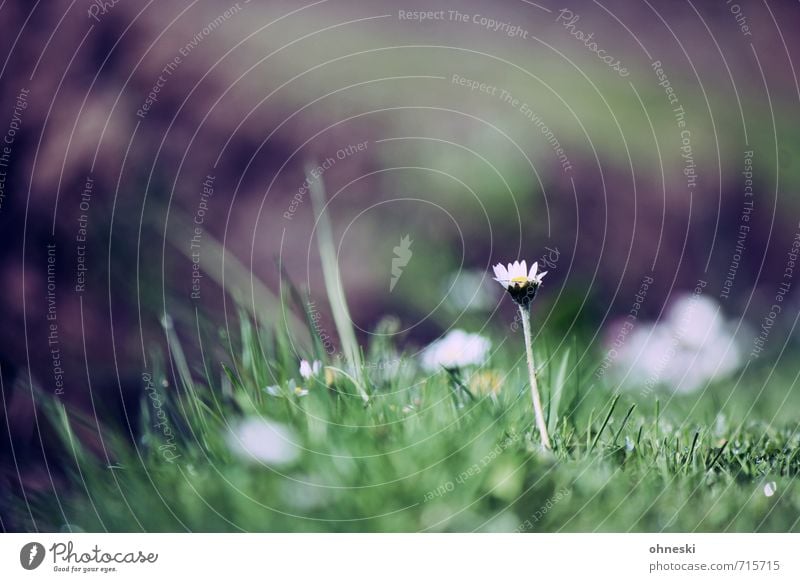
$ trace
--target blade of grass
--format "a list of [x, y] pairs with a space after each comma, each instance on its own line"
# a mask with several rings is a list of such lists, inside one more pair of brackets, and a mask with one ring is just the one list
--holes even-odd
[[548, 429], [550, 433], [554, 433], [558, 424], [560, 404], [566, 383], [567, 375], [567, 371], [571, 350], [568, 348], [561, 360], [559, 368], [554, 380], [550, 403], [548, 410], [549, 415], [548, 422]]
[[711, 470], [721, 457], [729, 441], [725, 441], [710, 464], [707, 465], [706, 470]]
[[205, 430], [207, 427], [207, 423], [201, 407], [201, 402], [194, 385], [194, 381], [191, 374], [188, 363], [174, 327], [171, 316], [165, 314], [162, 319], [162, 323], [167, 339], [167, 349], [168, 357], [175, 367], [175, 375], [182, 385], [185, 393], [188, 399], [191, 403], [194, 409], [195, 416]]
[[696, 430], [693, 440], [689, 453], [684, 461], [684, 465], [688, 468], [689, 463], [692, 461], [694, 452], [697, 444], [700, 432]]
[[587, 453], [590, 449], [591, 445], [591, 441], [592, 427], [593, 421], [594, 409], [590, 409], [589, 416], [587, 425], [586, 438], [586, 443]]
[[621, 396], [619, 393], [614, 398], [600, 430], [595, 437], [589, 450], [589, 452], [593, 451], [600, 437], [608, 424], [610, 420], [614, 410]]
[[307, 180], [310, 186], [312, 202], [316, 219], [316, 234], [327, 295], [341, 344], [343, 352], [348, 362], [352, 365], [356, 379], [356, 387], [365, 403], [369, 401], [364, 381], [364, 373], [360, 349], [357, 342], [345, 296], [341, 283], [341, 277], [338, 265], [330, 220], [325, 210], [326, 206], [324, 187], [320, 178], [312, 176], [311, 172], [307, 170]]
[[620, 427], [616, 433], [612, 442], [612, 445], [616, 445], [618, 439], [626, 425], [632, 413], [636, 406], [636, 404], [632, 404], [625, 416], [622, 423]]
[[656, 398], [655, 407], [654, 430], [654, 440], [657, 441], [659, 440], [659, 430], [660, 408], [660, 400]]

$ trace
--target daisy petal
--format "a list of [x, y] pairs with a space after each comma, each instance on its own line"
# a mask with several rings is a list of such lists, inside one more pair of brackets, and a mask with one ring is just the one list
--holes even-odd
[[534, 262], [530, 269], [530, 271], [528, 275], [528, 278], [532, 280], [535, 279], [538, 271], [538, 262]]
[[499, 263], [493, 267], [494, 273], [497, 280], [508, 279], [508, 272], [506, 268], [500, 263]]

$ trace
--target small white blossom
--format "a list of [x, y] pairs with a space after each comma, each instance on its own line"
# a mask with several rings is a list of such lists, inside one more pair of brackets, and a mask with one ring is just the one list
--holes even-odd
[[276, 397], [280, 397], [281, 395], [281, 391], [279, 386], [277, 385], [273, 385], [265, 387], [265, 392], [271, 396]]
[[296, 396], [301, 397], [308, 395], [308, 389], [301, 385], [298, 385], [295, 379], [290, 379], [288, 383], [288, 387], [290, 392], [295, 394]]
[[299, 371], [303, 379], [307, 380], [319, 374], [322, 368], [321, 361], [315, 360], [311, 363], [306, 360], [301, 360]]
[[775, 481], [770, 481], [772, 482], [768, 482], [764, 485], [763, 492], [766, 497], [772, 497], [776, 493], [777, 489], [777, 485]]
[[633, 441], [627, 436], [625, 438], [625, 448], [626, 452], [631, 452], [635, 449], [635, 445]]
[[429, 371], [436, 371], [442, 368], [455, 369], [483, 363], [486, 359], [491, 345], [489, 340], [478, 334], [471, 334], [459, 329], [450, 332], [444, 337], [432, 343], [422, 352], [422, 366]]

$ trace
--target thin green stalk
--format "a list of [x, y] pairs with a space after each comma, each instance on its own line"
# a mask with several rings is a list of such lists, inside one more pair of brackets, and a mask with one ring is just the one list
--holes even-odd
[[342, 285], [330, 221], [325, 211], [326, 206], [324, 188], [320, 177], [313, 177], [308, 170], [306, 179], [310, 185], [312, 204], [317, 221], [317, 239], [326, 289], [335, 324], [346, 360], [352, 366], [356, 381], [356, 387], [364, 402], [368, 403], [370, 399], [366, 389], [366, 385], [361, 354], [356, 338]]
[[617, 394], [614, 398], [600, 430], [596, 435], [589, 450], [590, 453], [594, 449], [610, 420], [621, 395]]
[[689, 463], [693, 461], [694, 452], [698, 441], [700, 433], [698, 429], [695, 433], [689, 453], [686, 458], [684, 462], [688, 473]]
[[614, 439], [613, 437], [612, 445], [616, 445], [618, 439], [625, 427], [632, 413], [636, 406], [634, 403], [629, 409], [625, 417], [624, 418], [620, 427], [615, 434]]
[[530, 309], [520, 305], [519, 308], [523, 326], [526, 353], [533, 406], [536, 422], [542, 441], [543, 446], [547, 449], [552, 449], [550, 441], [539, 392], [532, 348], [532, 336], [530, 326]]

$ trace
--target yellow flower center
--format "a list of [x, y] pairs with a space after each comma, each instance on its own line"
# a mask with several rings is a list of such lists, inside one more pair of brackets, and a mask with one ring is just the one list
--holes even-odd
[[527, 277], [523, 276], [519, 276], [511, 279], [511, 282], [520, 285], [527, 283], [528, 281]]

